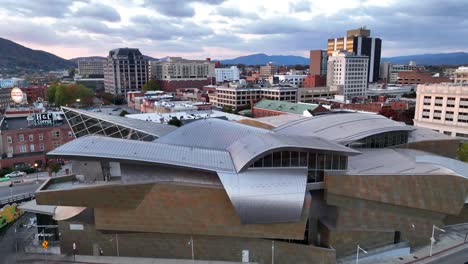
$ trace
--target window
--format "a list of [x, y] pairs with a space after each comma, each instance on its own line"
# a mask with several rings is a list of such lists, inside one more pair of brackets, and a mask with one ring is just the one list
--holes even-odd
[[20, 142], [24, 141], [24, 134], [19, 134], [19, 140]]
[[436, 120], [441, 120], [441, 115], [442, 111], [440, 110], [434, 110], [434, 114], [433, 119]]
[[460, 112], [458, 118], [458, 122], [467, 123], [468, 123], [468, 113], [464, 113]]
[[453, 97], [448, 97], [447, 100], [447, 107], [450, 107], [451, 108], [455, 107], [455, 98]]
[[44, 140], [43, 139], [43, 134], [42, 133], [38, 135], [40, 136], [38, 136], [40, 141]]
[[73, 137], [73, 132], [72, 131], [68, 131], [68, 137], [71, 138]]
[[456, 133], [456, 136], [459, 137], [468, 138], [468, 134], [462, 133]]
[[29, 136], [29, 141], [33, 141], [34, 139], [34, 137], [31, 133]]
[[35, 152], [35, 145], [34, 144], [30, 144], [30, 152]]
[[424, 96], [423, 104], [426, 105], [431, 105], [431, 96]]
[[435, 102], [435, 106], [442, 106], [443, 102], [443, 97], [436, 97]]
[[53, 131], [52, 133], [52, 137], [55, 138], [59, 138], [60, 136], [60, 131]]
[[448, 131], [446, 131], [442, 132], [446, 135], [451, 136], [452, 134], [452, 132]]
[[429, 118], [430, 116], [430, 110], [428, 109], [423, 109], [422, 114], [422, 118]]
[[7, 136], [7, 142], [9, 143], [13, 143], [12, 138], [11, 136]]
[[460, 100], [459, 107], [462, 108], [468, 108], [468, 98], [460, 98]]
[[12, 154], [14, 153], [14, 149], [11, 145], [10, 147], [9, 145], [7, 153]]
[[40, 151], [44, 151], [45, 150], [44, 145], [43, 143], [40, 143]]
[[453, 111], [447, 111], [445, 117], [445, 121], [453, 121], [453, 117], [454, 113]]
[[26, 145], [20, 145], [20, 153], [26, 153], [27, 152], [27, 148]]

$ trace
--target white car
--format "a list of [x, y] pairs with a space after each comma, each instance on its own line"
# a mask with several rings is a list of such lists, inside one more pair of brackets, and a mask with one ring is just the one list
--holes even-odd
[[13, 178], [16, 177], [22, 177], [26, 175], [26, 173], [24, 172], [18, 171], [14, 171], [10, 173], [5, 175], [7, 177]]

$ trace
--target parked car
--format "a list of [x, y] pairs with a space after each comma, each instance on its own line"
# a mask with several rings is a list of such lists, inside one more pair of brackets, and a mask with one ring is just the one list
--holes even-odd
[[0, 177], [0, 182], [10, 181], [10, 177], [9, 177], [5, 175], [4, 177]]
[[16, 177], [22, 177], [26, 175], [26, 173], [24, 172], [18, 171], [14, 171], [10, 173], [5, 175], [5, 177], [13, 178]]

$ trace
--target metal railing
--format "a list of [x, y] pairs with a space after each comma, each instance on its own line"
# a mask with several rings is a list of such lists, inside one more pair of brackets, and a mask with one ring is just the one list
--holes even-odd
[[0, 206], [5, 206], [3, 205], [15, 203], [20, 201], [31, 200], [34, 198], [35, 198], [35, 193], [24, 193], [22, 194], [21, 194], [10, 196], [9, 197], [0, 199]]

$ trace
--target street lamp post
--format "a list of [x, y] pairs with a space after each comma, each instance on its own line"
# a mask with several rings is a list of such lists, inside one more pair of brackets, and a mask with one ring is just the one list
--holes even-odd
[[360, 263], [359, 262], [359, 251], [361, 251], [365, 253], [366, 255], [368, 252], [360, 247], [358, 243], [357, 247], [356, 258], [356, 264]]
[[432, 256], [433, 244], [435, 243], [434, 232], [435, 234], [435, 229], [436, 229], [442, 232], [445, 232], [445, 230], [438, 227], [434, 225], [433, 226], [432, 231], [432, 235], [430, 239], [431, 242], [430, 247], [430, 255], [428, 256]]
[[274, 264], [274, 249], [275, 249], [274, 245], [274, 241], [272, 241], [272, 264]]
[[188, 244], [192, 245], [191, 246], [191, 251], [192, 263], [194, 263], [194, 248], [193, 237], [191, 234], [190, 240]]
[[36, 176], [36, 185], [38, 182], [38, 171], [37, 173], [38, 164], [39, 163], [35, 162], [34, 165]]

